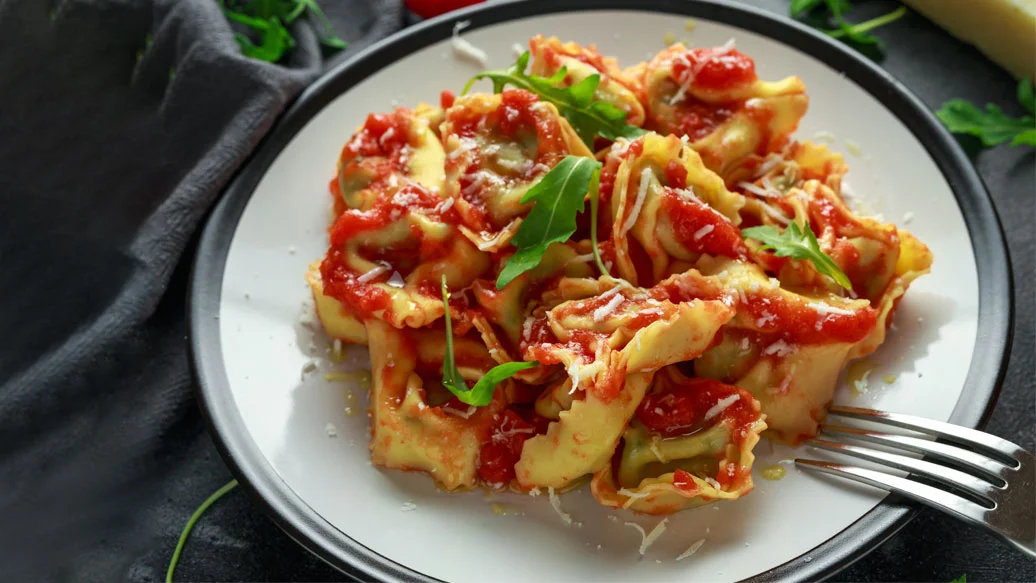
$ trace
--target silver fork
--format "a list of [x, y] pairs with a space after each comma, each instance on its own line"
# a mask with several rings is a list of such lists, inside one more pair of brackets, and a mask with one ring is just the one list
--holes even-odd
[[[908, 472], [912, 476], [902, 477], [861, 467], [808, 459], [794, 460], [800, 467], [840, 476], [900, 494], [974, 524], [986, 527], [1026, 553], [1036, 555], [1036, 457], [1013, 443], [980, 431], [918, 417], [853, 407], [833, 406], [829, 414], [894, 426], [937, 437], [940, 441], [864, 429], [825, 424], [821, 429], [823, 434], [874, 443], [889, 448], [924, 454], [924, 460], [859, 445], [819, 438], [808, 440], [805, 444]], [[946, 489], [920, 482], [910, 477], [924, 477]]]

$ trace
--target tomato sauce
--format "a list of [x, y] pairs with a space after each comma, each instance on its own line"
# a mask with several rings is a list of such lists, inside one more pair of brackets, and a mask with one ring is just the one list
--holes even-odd
[[746, 55], [736, 50], [725, 50], [721, 48], [697, 48], [688, 50], [679, 58], [674, 59], [672, 65], [673, 77], [679, 85], [684, 85], [692, 74], [693, 80], [690, 86], [694, 88], [709, 91], [728, 91], [751, 83], [757, 80], [754, 61]]
[[747, 257], [748, 251], [740, 232], [732, 223], [702, 201], [691, 198], [667, 186], [663, 191], [662, 207], [671, 222], [677, 239], [692, 252], [742, 259]]
[[671, 123], [675, 133], [681, 135], [687, 135], [691, 142], [695, 142], [707, 136], [733, 116], [740, 106], [740, 103], [720, 106], [712, 105], [699, 102], [686, 102], [678, 105], [673, 114], [674, 118]]
[[410, 124], [411, 114], [407, 108], [397, 108], [393, 113], [385, 114], [369, 114], [363, 126], [346, 144], [341, 153], [340, 160], [343, 164], [360, 157], [384, 156], [398, 160], [403, 149], [409, 145], [408, 138], [408, 128]]
[[675, 189], [685, 189], [687, 186], [687, 181], [688, 171], [681, 161], [677, 159], [670, 159], [667, 163], [665, 170], [666, 185]]
[[371, 317], [374, 313], [388, 308], [391, 302], [389, 294], [384, 290], [367, 283], [359, 282], [356, 278], [360, 275], [353, 272], [345, 263], [342, 251], [339, 247], [331, 247], [321, 265], [321, 273], [325, 294], [338, 300], [352, 313], [361, 318]]
[[410, 183], [388, 197], [379, 197], [372, 208], [365, 210], [350, 209], [343, 212], [335, 221], [330, 229], [330, 242], [332, 246], [341, 246], [359, 233], [380, 229], [414, 211], [422, 211], [426, 214], [432, 215], [446, 222], [456, 222], [456, 211], [452, 208], [444, 212], [436, 211], [442, 200], [419, 185]]
[[793, 302], [777, 294], [766, 296], [749, 293], [746, 296], [747, 302], [741, 304], [740, 309], [748, 313], [762, 332], [776, 334], [790, 343], [799, 344], [820, 344], [834, 342], [844, 342], [855, 343], [865, 338], [876, 325], [878, 312], [870, 306], [856, 310], [852, 315], [835, 313], [822, 314], [812, 307]]
[[[646, 395], [636, 413], [636, 418], [651, 431], [665, 437], [674, 437], [692, 434], [704, 428], [705, 423], [713, 424], [728, 420], [736, 429], [744, 428], [753, 423], [759, 418], [759, 413], [752, 405], [752, 398], [748, 391], [710, 379], [702, 378], [688, 378], [660, 393], [653, 393]], [[713, 407], [722, 400], [736, 394], [741, 397], [728, 406], [713, 419], [706, 420], [705, 415]], [[735, 430], [735, 439], [739, 432]]]
[[691, 474], [681, 469], [674, 470], [673, 486], [679, 490], [685, 495], [690, 497], [698, 494], [701, 489], [694, 480]]
[[489, 439], [481, 445], [478, 468], [478, 477], [487, 484], [509, 484], [515, 477], [515, 464], [520, 460], [522, 448], [526, 440], [535, 435], [535, 427], [513, 411], [508, 409], [500, 413], [496, 423], [492, 428]]

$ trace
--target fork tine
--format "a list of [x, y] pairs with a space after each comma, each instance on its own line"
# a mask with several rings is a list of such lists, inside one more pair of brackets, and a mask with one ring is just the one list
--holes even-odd
[[979, 505], [960, 497], [937, 488], [908, 479], [864, 468], [815, 460], [797, 458], [795, 461], [798, 466], [842, 477], [904, 495], [918, 502], [923, 503], [950, 513], [968, 521], [984, 525], [984, 516], [987, 510]]
[[887, 424], [907, 429], [931, 434], [962, 445], [971, 447], [1007, 464], [1012, 468], [1016, 468], [1021, 464], [1017, 458], [1020, 452], [1024, 451], [1021, 447], [1011, 442], [983, 432], [946, 423], [909, 415], [885, 412], [871, 409], [841, 406], [832, 406], [830, 413], [863, 420]]
[[993, 486], [986, 481], [952, 468], [943, 466], [926, 461], [901, 455], [858, 446], [820, 439], [806, 440], [807, 445], [855, 457], [931, 479], [949, 486], [963, 489], [973, 494], [989, 499], [992, 508], [993, 501], [989, 496]]
[[1007, 484], [999, 474], [1005, 467], [1003, 463], [962, 448], [917, 437], [884, 433], [870, 430], [830, 425], [823, 425], [822, 432], [839, 434], [889, 447], [899, 448], [928, 456], [934, 459], [961, 464], [970, 468], [983, 475], [999, 488]]

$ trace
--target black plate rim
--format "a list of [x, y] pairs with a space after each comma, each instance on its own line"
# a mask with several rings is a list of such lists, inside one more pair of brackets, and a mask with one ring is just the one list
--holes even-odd
[[[922, 142], [949, 183], [963, 215], [975, 254], [980, 299], [976, 345], [963, 392], [949, 420], [960, 425], [982, 428], [993, 410], [1006, 369], [1013, 331], [1013, 279], [1003, 231], [988, 191], [966, 154], [922, 102], [887, 72], [843, 45], [799, 23], [755, 8], [716, 0], [598, 0], [590, 5], [580, 0], [512, 0], [473, 7], [430, 20], [386, 38], [330, 70], [300, 95], [236, 176], [206, 223], [193, 264], [188, 299], [189, 352], [201, 409], [221, 455], [241, 484], [289, 536], [332, 566], [357, 579], [389, 581], [438, 581], [374, 552], [336, 529], [305, 503], [276, 473], [251, 439], [234, 404], [222, 360], [217, 318], [224, 266], [235, 228], [256, 185], [276, 158], [300, 129], [332, 100], [369, 75], [419, 49], [449, 37], [456, 20], [471, 20], [469, 30], [535, 15], [586, 10], [628, 10], [669, 13], [725, 23], [767, 36], [827, 63], [882, 102]], [[914, 514], [916, 506], [898, 496], [892, 495], [838, 534], [804, 554], [746, 581], [807, 581], [825, 579], [851, 564], [902, 528]]]

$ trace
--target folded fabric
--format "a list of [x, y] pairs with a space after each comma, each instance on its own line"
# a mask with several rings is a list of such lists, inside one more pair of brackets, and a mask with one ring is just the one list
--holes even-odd
[[[297, 44], [281, 65], [243, 57], [216, 0], [6, 0], [0, 8], [0, 331], [0, 581], [159, 579], [182, 524], [199, 498], [228, 479], [207, 438], [194, 401], [185, 340], [185, 297], [192, 242], [211, 204], [293, 98], [325, 69], [322, 53], [310, 26], [300, 20], [291, 28]], [[403, 25], [399, 0], [326, 2], [337, 34], [350, 42], [349, 55]]]

